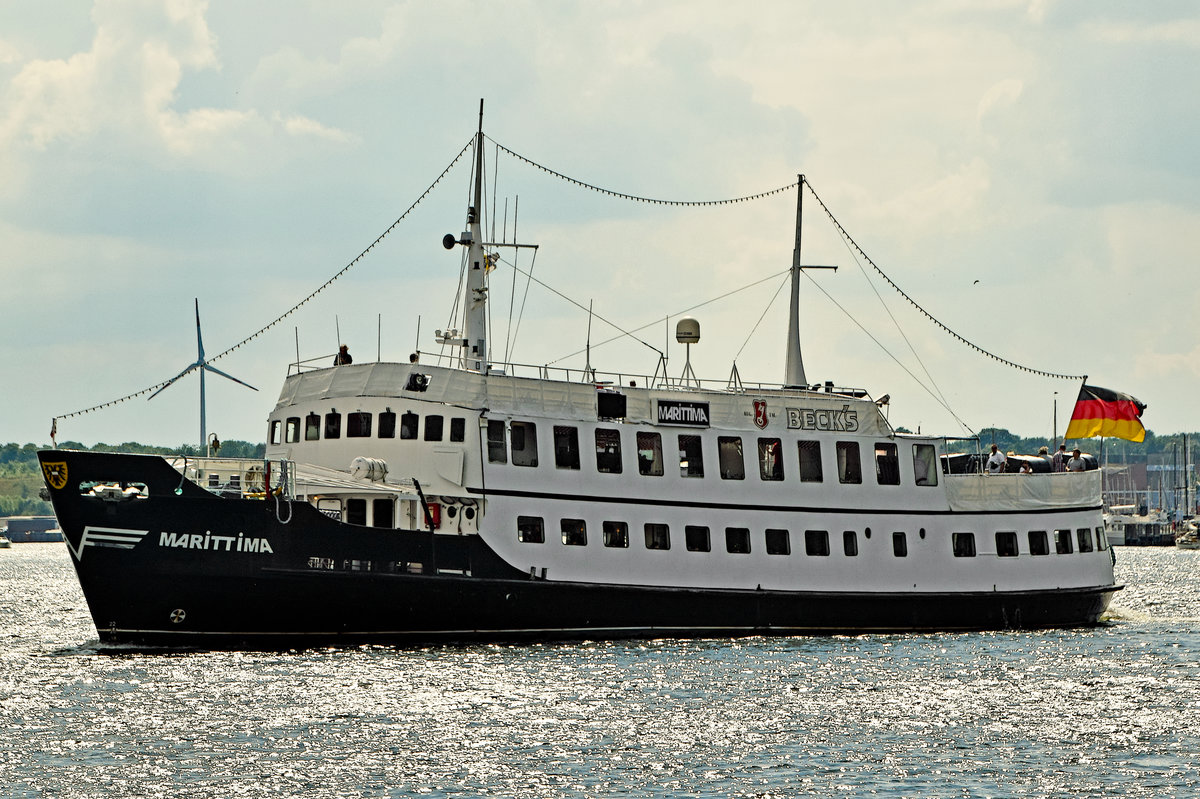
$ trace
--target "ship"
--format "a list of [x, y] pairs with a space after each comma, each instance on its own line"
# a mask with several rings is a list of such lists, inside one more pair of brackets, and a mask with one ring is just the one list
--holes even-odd
[[[887, 398], [828, 382], [810, 383], [804, 373], [797, 322], [804, 178], [799, 179], [789, 327], [782, 383], [700, 382], [686, 366], [683, 375], [605, 375], [590, 369], [566, 373], [502, 362], [488, 346], [488, 272], [501, 246], [485, 237], [482, 104], [464, 232], [442, 242], [462, 254], [461, 329], [438, 330], [435, 337], [449, 358], [291, 367], [266, 423], [266, 455], [260, 460], [47, 450], [38, 453], [47, 488], [100, 640], [106, 644], [225, 648], [487, 640], [503, 641], [1021, 629], [1097, 625], [1119, 587], [1101, 518], [1100, 471], [987, 476], [980, 469], [952, 469], [947, 438], [896, 431], [883, 413]], [[677, 324], [677, 341], [698, 342], [699, 323], [686, 317]]]

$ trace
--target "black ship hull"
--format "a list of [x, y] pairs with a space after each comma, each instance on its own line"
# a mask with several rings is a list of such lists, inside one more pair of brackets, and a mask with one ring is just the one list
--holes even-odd
[[[327, 517], [305, 502], [218, 497], [185, 480], [160, 457], [48, 451], [40, 453], [55, 507], [100, 639], [105, 643], [213, 647], [280, 647], [340, 643], [736, 635], [1063, 627], [1098, 623], [1117, 587], [1014, 592], [884, 593], [850, 589], [834, 592], [690, 589], [556, 581], [521, 572], [501, 560], [478, 535], [457, 536], [354, 526]], [[80, 487], [97, 481], [145, 485], [147, 497], [107, 498], [82, 495]]]

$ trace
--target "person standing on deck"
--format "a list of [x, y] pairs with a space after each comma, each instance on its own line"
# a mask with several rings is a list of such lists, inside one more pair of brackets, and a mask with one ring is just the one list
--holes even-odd
[[987, 466], [989, 474], [996, 474], [1005, 472], [1007, 458], [1005, 454], [998, 449], [997, 445], [993, 443], [991, 446], [991, 453], [987, 462]]

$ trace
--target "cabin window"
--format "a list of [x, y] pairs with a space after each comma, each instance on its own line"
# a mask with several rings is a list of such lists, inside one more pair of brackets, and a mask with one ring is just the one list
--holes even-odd
[[488, 459], [490, 463], [507, 464], [506, 427], [503, 420], [488, 420], [487, 429]]
[[510, 425], [511, 458], [513, 465], [531, 467], [536, 467], [538, 463], [536, 428], [535, 423], [514, 421]]
[[709, 528], [705, 526], [695, 526], [689, 525], [685, 527], [685, 543], [687, 551], [700, 552], [710, 552], [710, 543]]
[[746, 554], [750, 553], [750, 532], [748, 528], [739, 528], [727, 527], [725, 530], [726, 544], [727, 552], [735, 554]]
[[277, 445], [281, 443], [281, 423], [279, 420], [275, 420], [270, 423], [269, 439], [273, 445]]
[[758, 438], [758, 458], [760, 470], [760, 478], [765, 481], [778, 481], [783, 480], [783, 459], [781, 441], [777, 438]]
[[900, 481], [898, 453], [896, 444], [876, 442], [875, 447], [875, 455], [877, 475], [877, 481], [879, 485], [899, 485]]
[[1105, 551], [1108, 547], [1108, 543], [1103, 527], [1095, 527], [1095, 533], [1096, 549], [1099, 551]]
[[659, 523], [645, 523], [644, 527], [645, 541], [645, 545], [646, 549], [655, 550], [670, 550], [670, 543], [669, 528], [667, 524]]
[[805, 551], [807, 556], [829, 556], [830, 552], [828, 532], [824, 530], [805, 530]]
[[419, 420], [419, 416], [413, 412], [405, 412], [401, 417], [401, 440], [413, 440], [417, 439]]
[[562, 544], [570, 546], [586, 546], [587, 541], [586, 530], [586, 526], [584, 520], [578, 519], [561, 519], [561, 528]]
[[338, 439], [341, 435], [341, 415], [335, 411], [325, 414], [324, 439]]
[[381, 439], [394, 439], [396, 427], [396, 414], [389, 410], [379, 413], [378, 436]]
[[628, 524], [624, 522], [606, 521], [602, 523], [603, 539], [603, 543], [605, 547], [614, 548], [628, 548], [629, 544], [628, 528]]
[[862, 484], [862, 474], [858, 442], [840, 442], [836, 443], [839, 482], [845, 484]]
[[733, 437], [723, 436], [718, 438], [719, 471], [722, 479], [742, 480], [745, 476], [741, 437]]
[[580, 454], [577, 428], [569, 426], [553, 426], [555, 464], [556, 468], [576, 470], [580, 469]]
[[639, 473], [646, 476], [664, 476], [664, 461], [660, 434], [648, 432], [639, 432], [636, 437], [637, 443], [637, 453]]
[[998, 557], [1014, 557], [1018, 556], [1018, 541], [1016, 532], [1010, 531], [1004, 531], [995, 533], [996, 549]]
[[894, 532], [892, 536], [893, 552], [896, 557], [907, 557], [908, 553], [906, 533], [902, 532]]
[[443, 440], [443, 429], [444, 423], [443, 416], [439, 415], [430, 415], [425, 417], [424, 440], [428, 442], [439, 442]]
[[843, 531], [843, 543], [844, 555], [853, 557], [858, 555], [858, 548], [857, 535], [856, 531], [850, 530]]
[[954, 557], [976, 557], [975, 537], [973, 533], [965, 532], [956, 532], [952, 534], [952, 545]]
[[927, 444], [913, 444], [913, 458], [915, 482], [919, 486], [936, 486], [938, 482], [937, 459], [935, 447]]
[[451, 419], [450, 424], [450, 435], [449, 440], [452, 442], [465, 442], [465, 418], [456, 417]]
[[768, 555], [790, 555], [790, 538], [789, 531], [785, 529], [766, 529], [765, 534], [765, 547]]
[[1093, 547], [1091, 535], [1091, 530], [1088, 528], [1080, 528], [1076, 530], [1077, 536], [1078, 550], [1080, 553], [1093, 551]]
[[1054, 530], [1055, 548], [1056, 554], [1071, 554], [1073, 550], [1071, 538], [1071, 530], [1067, 529], [1058, 529]]
[[1037, 556], [1049, 555], [1049, 550], [1047, 532], [1042, 529], [1037, 531], [1028, 531], [1028, 537], [1030, 555]]
[[704, 477], [703, 457], [701, 446], [701, 437], [697, 435], [678, 435], [680, 473], [681, 477]]
[[528, 543], [544, 543], [544, 523], [542, 517], [522, 516], [517, 516], [517, 533], [519, 542]]
[[299, 417], [290, 417], [286, 420], [285, 437], [286, 443], [295, 443], [299, 441], [300, 435], [300, 423], [301, 421]]
[[352, 412], [347, 414], [346, 425], [346, 433], [347, 437], [370, 437], [372, 425], [372, 414], [364, 412]]
[[619, 431], [614, 429], [604, 428], [596, 428], [595, 433], [595, 440], [597, 472], [617, 474], [622, 473], [621, 446]]
[[391, 529], [395, 527], [394, 517], [395, 506], [393, 498], [377, 498], [372, 501], [372, 527]]
[[305, 441], [315, 441], [320, 439], [321, 423], [321, 419], [320, 415], [314, 412], [309, 414], [305, 417]]
[[798, 444], [800, 475], [801, 482], [823, 482], [823, 476], [819, 441], [810, 441], [800, 440]]
[[348, 524], [366, 526], [367, 507], [366, 500], [362, 498], [354, 498], [345, 500], [345, 522]]

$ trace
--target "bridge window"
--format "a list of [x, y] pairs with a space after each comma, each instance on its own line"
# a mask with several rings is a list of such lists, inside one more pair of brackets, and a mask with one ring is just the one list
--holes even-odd
[[741, 437], [722, 436], [718, 438], [719, 471], [722, 479], [743, 480], [745, 475]]
[[324, 439], [338, 439], [341, 435], [341, 415], [335, 411], [325, 414], [325, 420]]
[[664, 461], [660, 433], [640, 432], [636, 435], [637, 443], [637, 453], [639, 474], [649, 476], [664, 476]]
[[367, 507], [366, 500], [361, 498], [352, 498], [345, 501], [344, 519], [347, 524], [366, 526]]
[[899, 485], [900, 481], [898, 453], [897, 445], [890, 443], [884, 443], [876, 442], [875, 447], [875, 455], [878, 485]]
[[270, 423], [269, 439], [273, 446], [281, 443], [281, 423], [279, 420], [275, 420]]
[[372, 527], [391, 529], [395, 527], [394, 516], [395, 506], [394, 499], [390, 498], [377, 498], [372, 501]]
[[536, 425], [531, 422], [519, 422], [513, 421], [510, 426], [511, 459], [513, 464], [519, 466], [536, 467], [538, 463]]
[[507, 464], [506, 427], [504, 420], [491, 419], [487, 424], [487, 439], [488, 461], [492, 463]]
[[836, 446], [837, 454], [837, 463], [840, 483], [847, 484], [862, 484], [862, 474], [858, 442], [837, 442]]
[[1082, 553], [1093, 551], [1093, 545], [1091, 535], [1091, 530], [1088, 528], [1080, 528], [1076, 530], [1077, 536], [1078, 551]]
[[553, 426], [555, 464], [556, 468], [576, 470], [580, 469], [580, 453], [577, 428], [572, 426]]
[[430, 415], [425, 417], [424, 440], [428, 442], [439, 442], [443, 440], [443, 416], [439, 415]]
[[800, 482], [823, 482], [823, 474], [821, 461], [820, 442], [802, 440], [798, 442], [800, 474]]
[[701, 444], [701, 437], [697, 435], [678, 435], [680, 467], [680, 473], [682, 477], [704, 477], [704, 468]]
[[1055, 548], [1057, 554], [1071, 554], [1073, 550], [1071, 538], [1071, 530], [1067, 529], [1058, 529], [1054, 530]]
[[1096, 549], [1100, 551], [1105, 551], [1108, 547], [1108, 542], [1103, 527], [1096, 527], [1095, 529]]
[[285, 439], [287, 443], [295, 443], [299, 441], [300, 429], [300, 417], [289, 417], [286, 421]]
[[465, 442], [465, 419], [460, 417], [451, 418], [450, 429], [450, 436], [449, 440], [452, 442]]
[[352, 412], [347, 414], [346, 425], [346, 433], [347, 437], [370, 437], [372, 425], [372, 414], [364, 412]]
[[413, 412], [405, 412], [401, 417], [401, 440], [413, 440], [417, 439], [419, 420], [419, 416]]
[[760, 478], [765, 481], [779, 481], [784, 480], [782, 446], [779, 438], [758, 438], [758, 457], [760, 469]]
[[314, 412], [309, 414], [305, 418], [305, 441], [314, 441], [319, 440], [321, 428], [321, 416]]
[[595, 441], [597, 472], [617, 474], [622, 473], [621, 445], [619, 430], [598, 427], [595, 431]]
[[936, 486], [938, 482], [938, 475], [936, 450], [934, 446], [925, 444], [914, 444], [913, 449], [913, 457], [915, 480], [917, 486]]
[[379, 414], [378, 437], [381, 439], [395, 439], [396, 415], [393, 411], [386, 410]]

